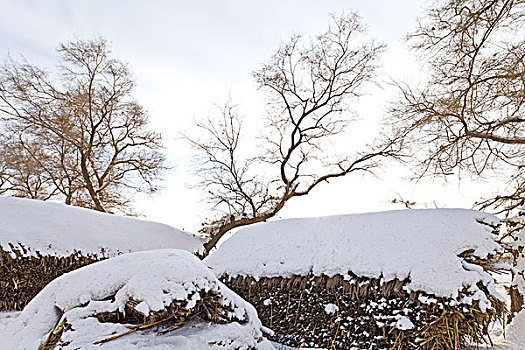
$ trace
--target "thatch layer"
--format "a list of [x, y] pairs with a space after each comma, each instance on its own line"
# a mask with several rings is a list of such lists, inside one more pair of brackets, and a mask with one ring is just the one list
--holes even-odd
[[[504, 303], [487, 293], [493, 307], [482, 313], [477, 302], [472, 305], [457, 305], [451, 300], [440, 298], [421, 292], [408, 292], [403, 288], [408, 281], [360, 278], [354, 275], [346, 280], [340, 276], [310, 276], [288, 278], [263, 278], [257, 281], [250, 277], [223, 278], [224, 283], [246, 300], [254, 305], [264, 325], [275, 331], [272, 340], [291, 346], [314, 346], [341, 349], [460, 349], [469, 341], [480, 343], [490, 342], [488, 327], [492, 321], [504, 315]], [[407, 329], [396, 322], [408, 319], [412, 322], [413, 328]]]
[[22, 310], [28, 302], [46, 286], [49, 282], [63, 274], [92, 263], [101, 259], [90, 256], [85, 256], [78, 252], [65, 257], [51, 256], [43, 256], [39, 254], [35, 256], [26, 256], [24, 251], [12, 247], [8, 250], [14, 252], [17, 257], [14, 258], [0, 246], [0, 311], [11, 310]]
[[192, 308], [187, 307], [187, 301], [181, 301], [175, 300], [163, 310], [151, 313], [147, 316], [135, 308], [142, 302], [137, 300], [131, 299], [126, 303], [122, 311], [116, 310], [112, 312], [102, 312], [96, 314], [97, 319], [103, 323], [142, 324], [147, 324], [156, 323], [161, 328], [172, 327], [174, 323], [182, 325], [190, 319], [197, 319], [218, 324], [223, 324], [233, 322], [244, 324], [246, 320], [235, 317], [232, 306], [221, 303], [221, 293], [213, 291], [200, 291], [198, 300]]
[[523, 295], [519, 292], [518, 286], [514, 285], [512, 285], [506, 289], [509, 295], [510, 299], [510, 309], [508, 321], [511, 322], [514, 316], [520, 311], [521, 311], [525, 304]]
[[[145, 331], [159, 335], [171, 332], [181, 328], [190, 326], [199, 322], [207, 324], [224, 324], [234, 322], [245, 325], [249, 320], [236, 317], [232, 306], [221, 302], [222, 296], [218, 291], [199, 291], [199, 297], [194, 306], [188, 308], [188, 301], [175, 300], [163, 310], [154, 312], [146, 315], [135, 308], [142, 302], [131, 298], [125, 305], [124, 310], [120, 311], [116, 310], [112, 312], [101, 312], [94, 315], [100, 323], [118, 323], [127, 325], [127, 331], [94, 341], [94, 345], [104, 344], [129, 335], [133, 333]], [[67, 319], [60, 315], [55, 325], [44, 342], [40, 345], [39, 350], [53, 350], [64, 343], [61, 338], [64, 333], [73, 330]], [[240, 348], [234, 346], [232, 350]], [[250, 346], [249, 350], [256, 350]]]

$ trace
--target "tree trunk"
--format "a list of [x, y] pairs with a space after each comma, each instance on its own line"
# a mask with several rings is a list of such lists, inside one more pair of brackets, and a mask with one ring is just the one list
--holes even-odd
[[99, 199], [97, 194], [92, 185], [86, 165], [86, 158], [85, 154], [81, 154], [81, 171], [84, 182], [92, 200], [95, 206], [94, 209], [98, 211], [105, 212], [106, 212]]

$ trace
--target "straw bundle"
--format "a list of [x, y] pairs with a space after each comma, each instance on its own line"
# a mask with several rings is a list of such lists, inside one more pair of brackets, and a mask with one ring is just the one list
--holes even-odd
[[[255, 306], [262, 322], [275, 332], [272, 340], [291, 346], [314, 346], [332, 349], [374, 348], [372, 349], [462, 349], [468, 342], [481, 343], [491, 342], [488, 333], [488, 325], [493, 321], [502, 317], [504, 313], [504, 303], [486, 293], [493, 306], [483, 312], [477, 303], [457, 305], [452, 300], [441, 298], [422, 292], [408, 292], [403, 288], [408, 281], [363, 278], [352, 274], [350, 279], [338, 275], [333, 277], [308, 275], [285, 278], [262, 278], [257, 281], [250, 277], [224, 278], [224, 282], [233, 290], [246, 300]], [[411, 320], [411, 327], [404, 326], [402, 321]]]
[[187, 308], [187, 301], [181, 301], [175, 300], [163, 310], [151, 313], [147, 316], [135, 308], [142, 302], [131, 298], [126, 304], [123, 311], [105, 312], [96, 314], [97, 319], [103, 323], [142, 324], [147, 324], [156, 323], [160, 326], [167, 326], [173, 323], [183, 323], [190, 319], [198, 318], [209, 322], [220, 324], [235, 322], [243, 323], [245, 322], [234, 317], [233, 319], [227, 315], [233, 311], [231, 306], [221, 304], [221, 298], [220, 293], [213, 291], [199, 291], [200, 298], [192, 308]]
[[97, 261], [100, 259], [90, 256], [85, 256], [78, 252], [65, 257], [61, 256], [43, 256], [37, 253], [36, 256], [26, 255], [23, 246], [17, 247], [12, 246], [7, 250], [15, 253], [16, 257], [14, 257], [0, 246], [0, 311], [9, 310], [22, 310], [29, 301], [52, 280], [65, 273]]
[[[239, 319], [235, 316], [232, 306], [221, 303], [221, 294], [212, 290], [210, 291], [199, 291], [200, 298], [193, 307], [188, 307], [188, 301], [181, 301], [175, 300], [168, 306], [165, 309], [146, 315], [136, 308], [142, 302], [138, 300], [129, 299], [122, 311], [116, 310], [112, 312], [101, 312], [94, 315], [100, 323], [118, 323], [127, 325], [128, 331], [97, 340], [93, 342], [94, 345], [107, 343], [133, 333], [148, 330], [160, 335], [166, 333], [173, 331], [188, 325], [188, 323], [196, 321], [204, 321], [205, 323], [224, 324], [232, 322], [237, 322], [241, 324], [247, 323], [247, 319]], [[63, 319], [61, 314], [55, 325], [44, 342], [38, 350], [52, 350], [61, 344], [61, 336], [71, 328], [66, 318]]]

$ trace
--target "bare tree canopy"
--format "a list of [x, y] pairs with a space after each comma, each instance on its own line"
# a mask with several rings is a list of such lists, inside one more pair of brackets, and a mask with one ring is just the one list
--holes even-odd
[[131, 194], [135, 191], [146, 192], [156, 191], [155, 181], [163, 167], [164, 157], [161, 152], [161, 138], [159, 134], [149, 129], [147, 114], [131, 95], [134, 85], [130, 71], [126, 64], [112, 58], [107, 41], [101, 39], [81, 40], [60, 45], [58, 51], [62, 60], [57, 70], [58, 74], [53, 75], [23, 60], [10, 59], [1, 66], [0, 85], [0, 128], [2, 132], [1, 141], [4, 147], [0, 154], [0, 193], [39, 199], [59, 198], [68, 204], [91, 208], [101, 211], [130, 211]]
[[356, 171], [370, 171], [384, 157], [396, 157], [391, 143], [375, 147], [367, 146], [361, 151], [346, 152], [343, 156], [328, 153], [323, 149], [332, 141], [334, 136], [342, 134], [355, 116], [349, 109], [353, 101], [363, 93], [366, 84], [373, 81], [378, 58], [385, 46], [366, 39], [363, 34], [364, 30], [357, 16], [353, 14], [333, 18], [327, 32], [309, 40], [296, 34], [288, 41], [282, 44], [269, 61], [253, 74], [258, 86], [267, 93], [268, 101], [267, 124], [261, 136], [260, 152], [255, 151], [250, 154], [241, 145], [243, 134], [242, 119], [235, 105], [228, 103], [214, 115], [198, 125], [202, 136], [198, 138], [187, 137], [199, 155], [196, 173], [202, 181], [197, 185], [206, 190], [210, 202], [218, 215], [216, 219], [206, 223], [202, 231], [211, 237], [205, 246], [208, 251], [213, 248], [224, 234], [234, 228], [267, 220], [276, 215], [291, 198], [305, 196], [320, 184]]
[[525, 98], [525, 32], [524, 28], [525, 10], [525, 0], [446, 0], [437, 2], [428, 11], [415, 32], [408, 37], [412, 45], [428, 63], [430, 75], [422, 88], [399, 83], [402, 99], [391, 109], [396, 136], [405, 140], [405, 145], [411, 145], [420, 155], [420, 174], [447, 175], [463, 171], [482, 176], [504, 171], [509, 177], [509, 194], [486, 200], [479, 204], [484, 208], [492, 207], [501, 212], [508, 212], [525, 204], [525, 117], [523, 113]]

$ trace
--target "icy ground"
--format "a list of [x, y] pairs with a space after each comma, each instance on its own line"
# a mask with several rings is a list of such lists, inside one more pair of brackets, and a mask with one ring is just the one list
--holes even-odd
[[5, 251], [11, 251], [10, 242], [17, 250], [26, 255], [35, 255], [37, 250], [43, 255], [67, 256], [76, 251], [81, 251], [84, 255], [88, 254], [109, 257], [124, 253], [164, 248], [180, 249], [192, 252], [203, 251], [201, 240], [188, 233], [160, 223], [102, 213], [90, 210], [56, 203], [9, 197], [0, 197], [0, 244]]

